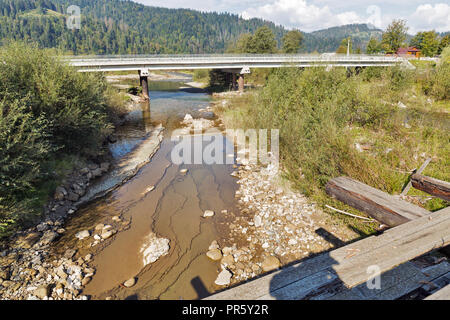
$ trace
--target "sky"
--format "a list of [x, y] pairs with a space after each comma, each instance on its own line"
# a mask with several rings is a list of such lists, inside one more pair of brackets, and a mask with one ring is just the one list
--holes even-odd
[[434, 29], [439, 32], [450, 31], [450, 2], [446, 0], [360, 0], [356, 1], [336, 0], [193, 0], [189, 1], [183, 0], [133, 0], [146, 5], [173, 8], [188, 8], [201, 11], [229, 12], [237, 14], [246, 19], [255, 17], [262, 18], [291, 29], [299, 29], [306, 32], [342, 25], [354, 23], [369, 23], [383, 30], [393, 19], [403, 19], [407, 21], [408, 33], [413, 34], [419, 31], [430, 30]]

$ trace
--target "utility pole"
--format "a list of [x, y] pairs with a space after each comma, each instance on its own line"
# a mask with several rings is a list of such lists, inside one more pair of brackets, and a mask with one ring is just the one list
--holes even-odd
[[348, 37], [347, 48], [347, 56], [351, 55], [350, 54], [350, 37]]

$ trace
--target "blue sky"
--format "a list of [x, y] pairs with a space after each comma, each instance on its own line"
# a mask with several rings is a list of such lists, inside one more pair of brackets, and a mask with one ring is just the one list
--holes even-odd
[[238, 14], [245, 18], [257, 17], [266, 19], [289, 28], [296, 28], [307, 32], [339, 25], [354, 23], [371, 23], [377, 27], [384, 28], [394, 19], [405, 19], [409, 28], [409, 33], [434, 29], [439, 32], [450, 31], [450, 5], [448, 0], [361, 0], [357, 1], [309, 0], [193, 0], [189, 1], [183, 0], [133, 0], [147, 5], [174, 8], [189, 8], [202, 11], [230, 12]]

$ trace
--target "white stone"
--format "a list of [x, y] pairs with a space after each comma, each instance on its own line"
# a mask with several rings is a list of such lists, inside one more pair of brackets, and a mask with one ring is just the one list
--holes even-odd
[[143, 245], [141, 247], [140, 251], [143, 257], [143, 265], [145, 266], [156, 261], [162, 256], [166, 255], [170, 249], [169, 244], [170, 240], [165, 238], [157, 238], [154, 233], [150, 233], [146, 238]]
[[230, 284], [232, 275], [228, 270], [224, 269], [222, 269], [222, 270], [219, 274], [216, 280], [215, 279], [215, 284], [221, 286]]
[[124, 286], [128, 288], [134, 286], [136, 282], [135, 278], [134, 277], [124, 282]]
[[82, 240], [90, 236], [90, 234], [88, 230], [84, 230], [82, 231], [81, 231], [77, 233], [76, 233], [75, 237], [79, 239], [80, 240]]
[[205, 210], [203, 216], [204, 217], [210, 217], [214, 216], [214, 211], [210, 210]]

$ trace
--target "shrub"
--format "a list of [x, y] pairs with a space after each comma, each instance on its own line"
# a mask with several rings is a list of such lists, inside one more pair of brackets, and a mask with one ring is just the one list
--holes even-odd
[[106, 137], [112, 130], [122, 107], [102, 76], [78, 72], [61, 61], [56, 51], [42, 50], [19, 43], [12, 43], [0, 49], [0, 114], [0, 233], [6, 229], [11, 223], [24, 220], [29, 212], [37, 212], [29, 206], [39, 192], [40, 185], [50, 179], [54, 179], [52, 163], [54, 159], [62, 159], [69, 154], [84, 157], [96, 157], [103, 150], [102, 146]]

